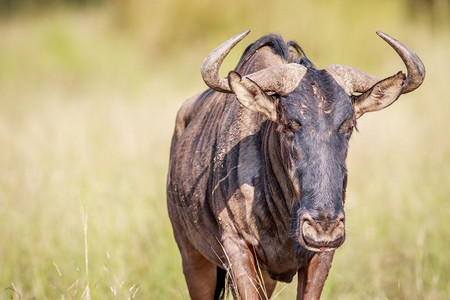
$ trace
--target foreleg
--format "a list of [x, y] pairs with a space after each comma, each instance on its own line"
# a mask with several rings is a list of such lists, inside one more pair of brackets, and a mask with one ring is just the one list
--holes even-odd
[[[235, 299], [266, 299], [269, 297], [265, 288], [265, 280], [259, 275], [264, 273], [258, 271], [253, 254], [249, 247], [238, 237], [233, 236], [233, 237], [224, 238], [222, 242], [225, 255], [226, 264], [230, 275], [231, 290]], [[267, 283], [269, 283], [270, 293], [272, 292], [275, 285], [267, 279]]]
[[309, 300], [310, 299], [319, 299], [329, 272], [332, 262], [334, 254], [334, 250], [329, 252], [324, 252], [316, 253], [312, 258], [308, 266], [304, 268], [299, 270], [298, 275], [298, 286], [297, 299]]

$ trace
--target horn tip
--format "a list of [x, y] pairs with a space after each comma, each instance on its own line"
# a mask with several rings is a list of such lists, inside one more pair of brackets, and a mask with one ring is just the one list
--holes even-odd
[[393, 39], [392, 37], [385, 33], [379, 30], [377, 30], [376, 33], [378, 36], [385, 40], [392, 39]]
[[252, 30], [248, 29], [238, 35], [238, 38], [241, 39], [242, 39], [248, 35], [251, 31]]

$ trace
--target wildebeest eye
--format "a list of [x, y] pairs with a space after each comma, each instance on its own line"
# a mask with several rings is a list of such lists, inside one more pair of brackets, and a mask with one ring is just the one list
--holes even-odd
[[341, 125], [339, 129], [340, 132], [344, 134], [348, 137], [351, 135], [355, 126], [355, 123], [353, 119], [349, 119], [345, 121], [341, 124]]
[[290, 131], [295, 132], [300, 131], [302, 127], [301, 123], [295, 120], [289, 120], [286, 125], [286, 126]]

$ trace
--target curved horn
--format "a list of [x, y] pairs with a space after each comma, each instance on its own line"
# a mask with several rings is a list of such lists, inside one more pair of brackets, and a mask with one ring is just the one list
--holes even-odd
[[213, 50], [205, 59], [202, 64], [201, 69], [201, 74], [205, 83], [212, 89], [220, 92], [231, 93], [232, 92], [228, 85], [227, 79], [220, 77], [219, 72], [220, 67], [225, 58], [235, 45], [241, 41], [245, 37], [250, 33], [250, 30], [246, 30], [246, 31], [231, 38]]
[[401, 93], [404, 94], [412, 91], [416, 89], [421, 85], [424, 80], [425, 76], [425, 68], [423, 63], [419, 57], [410, 49], [402, 43], [388, 35], [380, 31], [375, 32], [392, 47], [399, 55], [403, 61], [407, 69], [407, 77], [404, 83], [403, 88]]
[[[278, 64], [248, 75], [244, 76], [244, 78], [248, 78], [257, 83], [262, 90], [276, 92], [281, 95], [285, 95], [291, 92], [296, 88], [306, 72], [307, 69], [304, 66], [294, 63], [288, 64]], [[222, 78], [219, 74], [220, 67], [225, 58], [234, 46], [246, 36], [247, 36], [250, 30], [244, 32], [231, 38], [212, 51], [205, 59], [201, 68], [201, 72], [204, 82], [212, 89], [220, 92], [229, 93], [233, 93], [228, 84], [228, 80], [226, 78]]]
[[[386, 34], [380, 31], [375, 32], [392, 47], [399, 55], [403, 61], [407, 69], [407, 76], [402, 85], [401, 94], [411, 92], [420, 86], [424, 80], [425, 74], [425, 68], [420, 58], [410, 49], [402, 43]], [[355, 68], [341, 65], [335, 65], [337, 64], [328, 66], [326, 69], [330, 74], [344, 89], [350, 96], [355, 92], [363, 93], [375, 85], [380, 79]]]

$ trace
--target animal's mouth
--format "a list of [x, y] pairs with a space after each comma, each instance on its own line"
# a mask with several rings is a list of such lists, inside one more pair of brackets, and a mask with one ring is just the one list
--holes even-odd
[[310, 251], [315, 252], [328, 252], [336, 250], [343, 242], [344, 241], [340, 242], [338, 246], [324, 245], [318, 245], [317, 243], [313, 242], [308, 242], [308, 239], [302, 234], [300, 234], [299, 241], [300, 245], [304, 248]]

